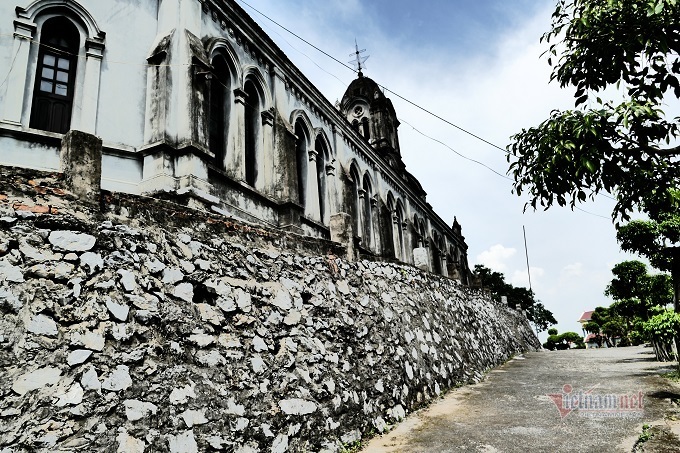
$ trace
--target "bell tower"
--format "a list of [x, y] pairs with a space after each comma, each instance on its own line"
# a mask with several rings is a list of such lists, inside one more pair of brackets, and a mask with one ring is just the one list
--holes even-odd
[[405, 167], [401, 159], [398, 135], [399, 122], [391, 100], [387, 98], [377, 83], [363, 74], [364, 62], [369, 57], [360, 57], [361, 52], [357, 45], [355, 55], [356, 55], [357, 77], [348, 87], [340, 104], [340, 110], [353, 127], [378, 153], [391, 167], [400, 172], [404, 171]]

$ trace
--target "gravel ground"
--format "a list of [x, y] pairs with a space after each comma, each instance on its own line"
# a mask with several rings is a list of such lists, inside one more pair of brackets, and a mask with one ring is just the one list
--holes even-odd
[[[656, 362], [652, 348], [630, 347], [625, 348], [558, 351], [552, 352], [542, 351], [521, 356], [490, 372], [484, 382], [455, 390], [433, 405], [412, 415], [388, 434], [372, 439], [361, 451], [373, 453], [394, 452], [630, 452], [643, 431], [643, 423], [651, 426], [651, 439], [637, 446], [639, 452], [680, 452], [680, 424], [675, 421], [680, 415], [676, 401], [680, 399], [680, 386], [660, 377], [661, 373], [671, 371], [672, 364]], [[620, 396], [627, 396], [632, 405], [628, 410], [612, 409], [611, 401], [621, 402]], [[581, 408], [569, 411], [568, 401], [580, 397], [583, 402]], [[584, 407], [602, 401], [608, 410]], [[634, 406], [642, 394], [642, 406]], [[564, 405], [561, 413], [557, 404]]]

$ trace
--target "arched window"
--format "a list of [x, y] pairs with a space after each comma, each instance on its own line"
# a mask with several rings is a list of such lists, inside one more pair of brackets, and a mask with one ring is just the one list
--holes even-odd
[[432, 240], [432, 249], [433, 267], [434, 273], [441, 275], [443, 273], [442, 264], [442, 246], [440, 236], [437, 231], [433, 231]]
[[358, 169], [355, 165], [352, 165], [350, 172], [350, 176], [352, 183], [352, 194], [353, 210], [354, 232], [354, 236], [361, 236], [361, 210], [360, 195], [362, 191], [361, 186], [361, 181]]
[[301, 119], [295, 122], [296, 148], [296, 161], [298, 197], [298, 202], [302, 207], [306, 207], [306, 189], [307, 185], [308, 163], [309, 159], [308, 154], [308, 134]]
[[216, 162], [219, 167], [225, 169], [225, 161], [226, 145], [228, 137], [227, 124], [227, 118], [229, 117], [230, 103], [227, 99], [229, 91], [230, 77], [229, 68], [224, 57], [218, 54], [212, 59], [213, 73], [210, 80], [209, 97], [209, 149], [214, 153]]
[[363, 180], [363, 187], [364, 193], [362, 201], [362, 213], [363, 239], [366, 247], [370, 247], [372, 243], [372, 233], [373, 229], [372, 218], [372, 205], [371, 207], [373, 193], [370, 179], [367, 173], [365, 174]]
[[367, 141], [370, 140], [370, 125], [369, 121], [367, 117], [362, 118], [362, 128], [363, 136]]
[[46, 20], [42, 27], [31, 114], [30, 127], [47, 131], [62, 133], [66, 133], [70, 128], [74, 94], [77, 60], [80, 44], [80, 36], [77, 28], [72, 22], [64, 17], [59, 16]]
[[328, 161], [328, 151], [321, 136], [316, 138], [315, 145], [315, 149], [317, 153], [316, 162], [317, 186], [318, 190], [319, 208], [320, 219], [322, 223], [324, 222], [326, 213], [327, 194], [326, 173], [326, 164]]
[[355, 129], [358, 133], [360, 129], [360, 124], [358, 120], [356, 118], [354, 121], [353, 119], [352, 125], [353, 129]]
[[261, 103], [261, 96], [255, 84], [249, 79], [245, 84], [244, 90], [246, 94], [245, 109], [245, 182], [249, 185], [254, 187], [257, 180], [257, 173], [258, 157], [260, 145]]
[[400, 200], [398, 201], [396, 206], [395, 217], [395, 223], [397, 244], [396, 245], [397, 249], [396, 254], [396, 258], [406, 261], [404, 242], [404, 232], [403, 228], [404, 222], [404, 212], [403, 207]]
[[414, 215], [413, 226], [413, 230], [415, 235], [416, 241], [416, 247], [417, 247], [421, 248], [425, 246], [425, 242], [424, 233], [420, 230], [421, 221], [418, 216], [418, 214]]

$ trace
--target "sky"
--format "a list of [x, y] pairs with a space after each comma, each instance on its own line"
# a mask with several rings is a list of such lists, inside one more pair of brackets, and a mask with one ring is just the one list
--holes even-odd
[[[239, 2], [305, 75], [332, 103], [339, 99], [356, 75], [255, 12], [253, 7], [342, 62], [350, 62], [355, 40], [368, 57], [364, 74], [390, 90], [505, 150], [511, 136], [546, 119], [553, 108], [566, 109], [574, 107], [573, 90], [562, 89], [555, 83], [549, 83], [550, 67], [541, 54], [547, 47], [538, 40], [549, 29], [556, 0], [315, 0], [248, 0]], [[525, 229], [532, 288], [537, 298], [557, 317], [557, 330], [582, 332], [577, 321], [584, 311], [612, 303], [604, 294], [614, 264], [637, 257], [620, 252], [610, 216], [615, 201], [600, 196], [576, 209], [553, 207], [546, 211], [523, 210], [527, 200], [512, 193], [512, 181], [505, 177], [508, 167], [505, 153], [418, 109], [388, 92], [401, 123], [399, 137], [405, 167], [420, 180], [435, 211], [450, 225], [456, 216], [467, 242], [470, 268], [479, 263], [504, 274], [512, 285], [529, 287], [524, 238]]]

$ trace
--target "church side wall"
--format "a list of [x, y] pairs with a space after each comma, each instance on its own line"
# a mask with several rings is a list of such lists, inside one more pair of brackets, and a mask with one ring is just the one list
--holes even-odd
[[335, 451], [373, 431], [379, 432], [454, 386], [482, 379], [483, 373], [517, 353], [540, 347], [523, 315], [449, 279], [402, 265], [368, 261], [348, 262], [339, 258], [338, 244], [240, 224], [165, 201], [103, 193], [103, 210], [76, 202], [56, 175], [0, 166], [0, 450], [48, 452], [77, 448], [89, 451], [141, 452], [146, 451], [194, 452], [226, 449], [238, 452]]
[[[355, 231], [367, 253], [413, 264], [413, 250], [418, 242], [412, 233], [415, 212], [425, 219], [437, 217], [424, 200], [416, 200], [403, 181], [350, 126], [342, 115], [329, 103], [232, 1], [182, 0], [108, 2], [89, 0], [67, 3], [69, 8], [49, 0], [17, 0], [0, 5], [0, 67], [9, 67], [12, 73], [0, 90], [0, 164], [59, 172], [58, 152], [62, 135], [30, 128], [29, 123], [41, 24], [49, 16], [62, 13], [79, 26], [81, 41], [72, 125], [76, 128], [92, 123], [91, 133], [103, 139], [102, 189], [126, 193], [156, 195], [183, 191], [200, 192], [213, 202], [209, 209], [247, 221], [300, 232], [313, 237], [328, 238], [331, 215], [356, 212], [350, 168], [354, 162], [362, 180], [369, 178], [373, 189], [364, 202], [370, 204], [371, 230], [366, 238], [362, 229]], [[223, 54], [229, 68], [225, 158], [220, 162], [208, 142], [209, 83], [213, 83], [211, 60], [217, 52]], [[245, 91], [247, 82], [255, 83], [259, 89], [257, 181], [249, 185], [245, 181]], [[295, 124], [302, 116], [309, 135], [304, 207], [298, 193]], [[427, 236], [437, 233], [445, 239], [444, 250], [453, 244], [460, 253], [462, 264], [467, 262], [463, 240], [438, 218], [427, 222]], [[392, 217], [398, 204], [404, 208], [400, 225], [382, 218], [391, 196], [394, 202]], [[324, 138], [323, 184], [316, 181], [316, 162], [322, 158], [315, 149], [315, 139]], [[22, 85], [23, 106], [17, 109], [5, 96]], [[12, 37], [16, 23], [20, 32], [32, 37], [33, 42]], [[393, 245], [398, 231], [403, 231], [402, 246]], [[19, 44], [30, 46], [24, 62]], [[89, 47], [93, 39], [98, 41], [96, 52]], [[93, 70], [93, 60], [101, 69]]]

